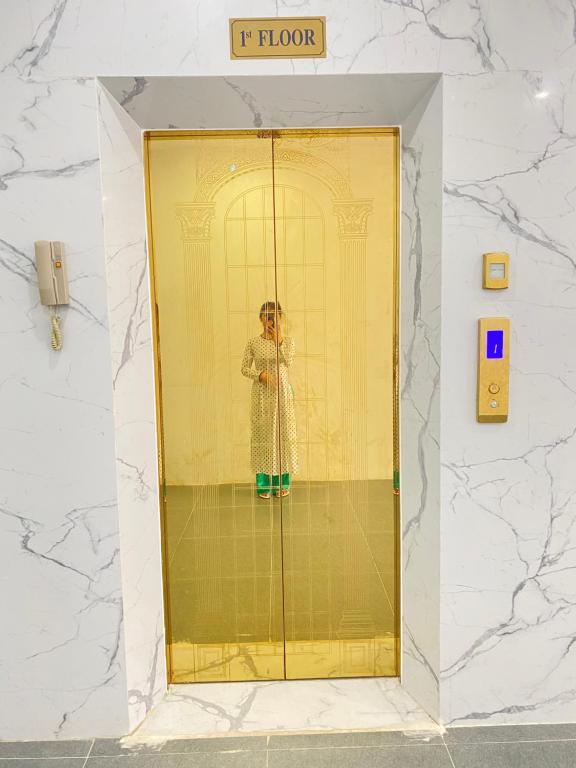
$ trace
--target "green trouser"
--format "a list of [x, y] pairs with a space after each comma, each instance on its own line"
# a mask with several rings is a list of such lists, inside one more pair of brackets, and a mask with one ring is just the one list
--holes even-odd
[[[279, 489], [279, 475], [275, 475], [271, 476], [264, 473], [256, 473], [256, 487], [257, 493], [269, 492], [274, 490], [275, 491]], [[282, 473], [282, 490], [288, 490], [290, 486], [290, 473]]]

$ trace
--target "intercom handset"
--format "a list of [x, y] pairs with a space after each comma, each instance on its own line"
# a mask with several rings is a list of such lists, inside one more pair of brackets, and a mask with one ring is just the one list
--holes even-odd
[[50, 306], [69, 304], [67, 276], [63, 242], [56, 241], [37, 241], [35, 245], [36, 259], [40, 297], [42, 304]]
[[[38, 280], [41, 304], [54, 307], [69, 303], [68, 283], [63, 242], [57, 241], [35, 241], [35, 249]], [[59, 350], [62, 346], [62, 339], [60, 327], [60, 318], [54, 309], [52, 317], [52, 349]]]

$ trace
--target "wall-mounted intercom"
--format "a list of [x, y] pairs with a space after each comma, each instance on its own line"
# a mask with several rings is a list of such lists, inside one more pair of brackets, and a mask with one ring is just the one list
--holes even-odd
[[508, 418], [509, 390], [509, 374], [510, 322], [509, 318], [491, 317], [479, 319], [478, 350], [477, 413], [477, 421], [482, 422], [506, 422]]
[[[63, 242], [57, 241], [35, 241], [35, 250], [40, 298], [42, 304], [53, 307], [69, 303], [68, 283]], [[60, 326], [60, 318], [54, 309], [52, 316], [52, 349], [59, 350], [62, 346], [62, 336]]]

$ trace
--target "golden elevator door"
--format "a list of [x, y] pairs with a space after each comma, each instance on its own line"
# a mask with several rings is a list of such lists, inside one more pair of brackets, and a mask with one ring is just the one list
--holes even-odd
[[397, 583], [396, 508], [394, 491], [395, 441], [394, 345], [398, 198], [397, 131], [280, 131], [274, 135], [274, 186], [276, 221], [276, 266], [278, 294], [283, 305], [286, 327], [296, 349], [290, 376], [296, 413], [298, 468], [290, 495], [282, 499], [286, 678], [377, 676], [397, 674]]
[[161, 420], [161, 465], [168, 651], [172, 682], [396, 675], [398, 654], [397, 513], [392, 481], [398, 466], [395, 373], [398, 136], [396, 130], [359, 130], [327, 131], [152, 133], [146, 139], [152, 274], [156, 304], [157, 374]]

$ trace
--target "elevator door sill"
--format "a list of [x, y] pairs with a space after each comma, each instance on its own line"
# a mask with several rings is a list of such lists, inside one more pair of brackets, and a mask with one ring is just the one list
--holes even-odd
[[318, 732], [350, 730], [401, 730], [418, 731], [437, 730], [438, 726], [416, 703], [401, 686], [398, 678], [360, 678], [350, 679], [246, 682], [172, 685], [164, 698], [150, 713], [137, 731], [129, 738], [139, 741], [185, 737], [202, 737], [237, 733]]

